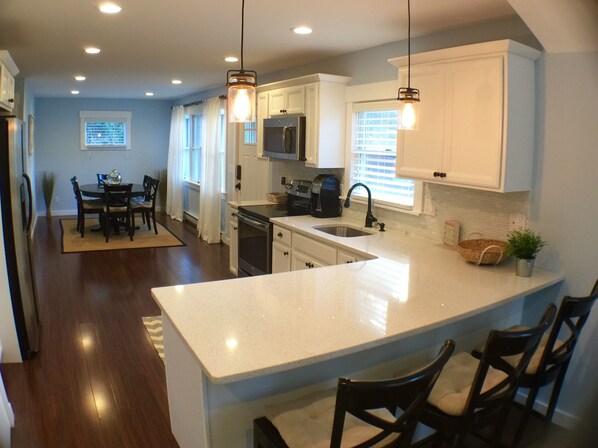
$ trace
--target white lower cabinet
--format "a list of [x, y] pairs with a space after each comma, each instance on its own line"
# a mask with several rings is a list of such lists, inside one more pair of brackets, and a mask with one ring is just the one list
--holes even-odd
[[309, 255], [303, 253], [298, 250], [293, 250], [291, 260], [291, 270], [295, 271], [320, 267], [327, 266], [329, 265]]
[[291, 248], [283, 244], [277, 242], [273, 242], [272, 249], [272, 273], [276, 273], [287, 272], [291, 270]]
[[337, 264], [353, 263], [355, 262], [368, 260], [373, 258], [371, 257], [363, 256], [363, 255], [348, 251], [340, 249], [339, 248], [337, 258]]

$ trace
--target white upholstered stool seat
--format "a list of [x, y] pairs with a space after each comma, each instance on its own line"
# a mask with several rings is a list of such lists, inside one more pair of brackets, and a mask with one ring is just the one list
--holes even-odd
[[[463, 415], [478, 366], [480, 361], [467, 353], [463, 352], [451, 357], [443, 369], [428, 399], [428, 403], [432, 405], [447, 414], [458, 416]], [[482, 392], [489, 390], [507, 378], [507, 374], [491, 367], [488, 372], [482, 388]]]
[[[270, 420], [290, 448], [329, 448], [335, 410], [336, 388], [310, 394], [290, 402], [265, 407], [265, 416]], [[350, 414], [346, 414], [341, 447], [353, 447], [379, 433], [380, 429], [367, 424]], [[394, 421], [395, 417], [386, 409], [372, 410], [372, 414], [389, 421]], [[392, 438], [388, 438], [377, 446], [385, 446]]]

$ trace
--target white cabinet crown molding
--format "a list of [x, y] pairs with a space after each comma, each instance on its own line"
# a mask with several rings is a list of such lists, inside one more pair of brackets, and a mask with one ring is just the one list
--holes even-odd
[[315, 82], [333, 82], [341, 84], [347, 84], [351, 81], [352, 77], [320, 73], [315, 73], [317, 74], [308, 75], [260, 85], [257, 87], [257, 91], [259, 92], [294, 86], [296, 85], [307, 84]]

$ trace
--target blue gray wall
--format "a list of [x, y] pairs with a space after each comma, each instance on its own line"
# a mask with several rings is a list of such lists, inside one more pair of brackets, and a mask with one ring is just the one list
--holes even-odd
[[[37, 206], [38, 212], [46, 212], [39, 181], [44, 171], [53, 171], [57, 177], [52, 208], [52, 214], [72, 213], [76, 206], [69, 179], [76, 175], [82, 184], [96, 182], [96, 172], [109, 172], [116, 168], [122, 175], [124, 181], [141, 183], [144, 174], [154, 174], [157, 170], [166, 168], [167, 164], [171, 109], [171, 102], [158, 100], [128, 100], [37, 98], [35, 105], [36, 118], [35, 125], [35, 163], [38, 196]], [[80, 121], [79, 114], [80, 110], [116, 111], [132, 111], [131, 126], [131, 151], [80, 151]]]

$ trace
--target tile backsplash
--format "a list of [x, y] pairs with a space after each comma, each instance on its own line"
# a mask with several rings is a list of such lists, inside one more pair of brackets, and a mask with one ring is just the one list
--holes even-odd
[[[445, 220], [454, 220], [460, 224], [460, 239], [481, 238], [505, 239], [509, 230], [509, 222], [511, 215], [516, 214], [528, 216], [529, 206], [529, 192], [503, 193], [497, 193], [478, 190], [424, 183], [424, 198], [428, 206], [422, 215], [416, 216], [380, 208], [374, 208], [374, 214], [380, 222], [384, 222], [387, 228], [398, 230], [416, 236], [441, 242], [443, 237]], [[365, 205], [352, 203], [351, 209], [344, 209], [344, 214], [363, 221], [367, 209]]]
[[[441, 242], [443, 238], [445, 220], [457, 221], [460, 225], [460, 240], [475, 238], [505, 239], [509, 230], [509, 221], [512, 215], [529, 215], [529, 192], [501, 193], [424, 183], [424, 214], [416, 216], [376, 207], [373, 212], [380, 222], [384, 222], [387, 228], [401, 231], [416, 236]], [[344, 169], [319, 169], [309, 168], [299, 162], [276, 162], [271, 164], [272, 191], [283, 191], [279, 181], [281, 176], [285, 176], [287, 180], [296, 179], [312, 180], [319, 174], [333, 174], [343, 181]], [[343, 209], [343, 214], [351, 217], [358, 221], [364, 221], [367, 207], [354, 201], [349, 209]]]

